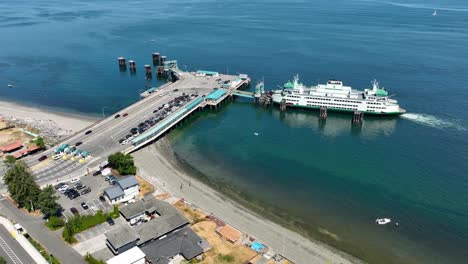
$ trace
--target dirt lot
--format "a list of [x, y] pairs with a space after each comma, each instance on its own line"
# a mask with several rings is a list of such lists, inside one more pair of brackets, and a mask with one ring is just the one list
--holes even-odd
[[206, 214], [200, 210], [198, 210], [185, 204], [185, 203], [180, 201], [174, 204], [174, 205], [184, 216], [188, 218], [191, 224], [195, 224], [199, 222], [204, 220], [206, 216]]
[[216, 228], [216, 223], [212, 221], [202, 221], [192, 226], [192, 229], [199, 235], [207, 241], [212, 247], [212, 249], [206, 252], [203, 259], [200, 263], [208, 264], [223, 263], [246, 263], [250, 260], [254, 258], [258, 253], [249, 248], [242, 245], [235, 245], [220, 238], [215, 232]]
[[[14, 128], [10, 128], [3, 130], [0, 131], [0, 146], [3, 146], [8, 145], [14, 143], [18, 141], [25, 142], [23, 141], [28, 141], [32, 138], [21, 131], [16, 127], [12, 127]], [[0, 129], [4, 128], [8, 125], [3, 121], [1, 122], [0, 123]]]
[[146, 195], [154, 192], [154, 186], [140, 177], [141, 176], [136, 176], [136, 178], [140, 185], [140, 190], [139, 194], [140, 198], [145, 196]]

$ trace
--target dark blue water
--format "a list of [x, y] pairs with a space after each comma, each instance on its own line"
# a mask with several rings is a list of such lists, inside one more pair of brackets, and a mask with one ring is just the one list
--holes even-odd
[[[216, 112], [202, 113], [173, 134], [173, 145], [179, 157], [205, 175], [205, 180], [240, 201], [305, 235], [319, 239], [372, 263], [468, 263], [468, 158], [468, 113], [467, 109], [468, 87], [468, 3], [460, 0], [364, 1], [337, 0], [327, 1], [189, 1], [167, 2], [139, 1], [124, 3], [101, 1], [0, 1], [0, 88], [1, 99], [45, 106], [98, 116], [107, 115], [136, 100], [144, 85], [159, 85], [162, 81], [145, 82], [142, 65], [151, 63], [151, 52], [157, 51], [179, 61], [179, 68], [191, 70], [202, 69], [233, 73], [248, 73], [254, 80], [264, 78], [268, 88], [276, 88], [298, 73], [305, 84], [311, 85], [329, 78], [339, 78], [355, 88], [368, 87], [370, 79], [377, 78], [409, 113], [399, 118], [366, 118], [361, 129], [352, 129], [348, 115], [331, 114], [325, 124], [319, 124], [316, 112], [293, 111], [281, 115], [277, 110], [255, 107], [248, 101], [238, 100]], [[136, 60], [138, 71], [135, 76], [117, 71], [117, 56]], [[374, 218], [389, 216], [400, 223], [399, 227], [373, 225]], [[15, 88], [7, 88], [8, 83], [15, 83]], [[431, 15], [436, 8], [438, 16]]]

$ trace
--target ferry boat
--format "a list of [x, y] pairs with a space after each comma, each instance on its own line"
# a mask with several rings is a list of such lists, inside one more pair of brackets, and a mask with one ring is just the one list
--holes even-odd
[[358, 111], [370, 114], [381, 115], [398, 115], [406, 112], [406, 110], [400, 108], [397, 100], [389, 98], [388, 92], [385, 88], [381, 88], [375, 79], [372, 83], [372, 88], [361, 91], [352, 89], [350, 86], [344, 86], [341, 80], [328, 80], [326, 84], [321, 84], [311, 87], [306, 87], [298, 81], [300, 76], [296, 75], [293, 80], [286, 83], [282, 90], [274, 90], [272, 93], [272, 99], [273, 103], [281, 104], [283, 100], [287, 107], [294, 107], [313, 108], [318, 109], [323, 107], [329, 110], [340, 111], [347, 111], [351, 112]]

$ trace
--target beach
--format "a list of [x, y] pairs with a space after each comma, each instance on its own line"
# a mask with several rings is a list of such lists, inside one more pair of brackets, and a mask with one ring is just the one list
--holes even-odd
[[296, 263], [360, 263], [362, 262], [346, 254], [317, 241], [312, 241], [295, 232], [278, 225], [231, 201], [215, 190], [197, 180], [185, 169], [179, 163], [173, 152], [167, 139], [163, 138], [155, 143], [134, 153], [135, 162], [138, 169], [138, 174], [161, 190], [184, 200], [197, 207], [209, 213], [214, 215], [243, 232], [248, 234], [289, 259]]
[[27, 106], [11, 102], [0, 101], [0, 116], [4, 119], [19, 124], [32, 127], [40, 131], [39, 134], [52, 141], [53, 142], [69, 136], [89, 126], [98, 120], [98, 119], [92, 117], [73, 114], [67, 114], [30, 106]]

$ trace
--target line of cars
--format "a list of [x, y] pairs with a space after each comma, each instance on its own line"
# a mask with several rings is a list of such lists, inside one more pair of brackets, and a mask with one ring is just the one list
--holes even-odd
[[55, 189], [66, 196], [71, 200], [72, 200], [80, 196], [80, 195], [84, 195], [91, 192], [91, 188], [84, 185], [80, 182], [78, 178], [73, 178], [68, 184], [66, 183], [60, 183], [55, 186]]
[[[122, 145], [128, 144], [131, 140], [140, 134], [144, 132], [162, 120], [182, 106], [187, 103], [194, 98], [198, 96], [198, 94], [190, 94], [190, 95], [183, 93], [182, 95], [175, 98], [162, 106], [161, 106], [153, 111], [154, 116], [151, 117], [144, 121], [139, 123], [137, 127], [132, 128], [126, 136], [118, 141]], [[179, 90], [175, 89], [174, 91]]]

